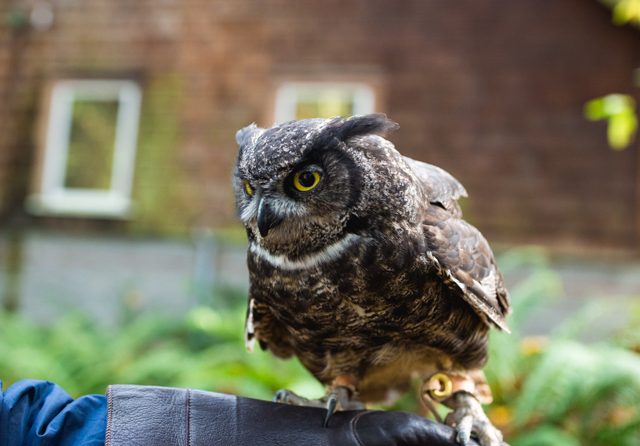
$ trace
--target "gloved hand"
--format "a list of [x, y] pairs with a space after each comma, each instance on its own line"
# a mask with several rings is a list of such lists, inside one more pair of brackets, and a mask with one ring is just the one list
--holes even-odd
[[109, 387], [108, 394], [108, 420], [106, 434], [106, 446], [159, 445], [210, 446], [290, 445], [301, 446], [455, 446], [455, 433], [451, 428], [410, 413], [385, 411], [355, 411], [337, 412], [331, 417], [328, 427], [322, 427], [326, 412], [322, 409], [287, 405], [195, 390], [123, 385]]

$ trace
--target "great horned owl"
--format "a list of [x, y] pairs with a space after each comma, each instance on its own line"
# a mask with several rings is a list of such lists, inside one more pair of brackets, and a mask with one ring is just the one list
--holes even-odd
[[473, 429], [484, 445], [500, 444], [500, 433], [489, 423], [473, 394], [483, 384], [480, 370], [487, 360], [487, 337], [491, 324], [508, 331], [504, 318], [510, 307], [508, 294], [488, 243], [477, 229], [464, 221], [457, 200], [467, 192], [455, 178], [441, 168], [401, 156], [392, 143], [381, 136], [398, 127], [383, 114], [374, 114], [347, 118], [299, 120], [264, 129], [252, 125], [238, 131], [236, 137], [239, 147], [234, 183], [238, 214], [247, 231], [250, 287], [245, 339], [250, 349], [255, 341], [281, 358], [296, 355], [304, 366], [335, 395], [336, 389], [347, 389], [347, 399], [341, 399], [342, 407], [358, 407], [349, 401], [381, 401], [408, 388], [413, 378], [428, 378], [438, 371], [473, 380], [477, 386], [452, 387], [459, 390], [444, 402], [454, 409], [448, 421], [457, 427], [460, 441], [465, 442]]

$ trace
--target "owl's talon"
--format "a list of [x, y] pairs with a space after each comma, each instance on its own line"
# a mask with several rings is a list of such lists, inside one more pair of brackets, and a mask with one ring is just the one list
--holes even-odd
[[456, 428], [457, 432], [456, 439], [459, 444], [463, 446], [466, 446], [470, 441], [473, 424], [473, 419], [471, 415], [467, 415], [459, 422]]
[[504, 446], [503, 439], [501, 432], [493, 426], [484, 412], [480, 403], [474, 396], [466, 392], [462, 391], [454, 394], [445, 404], [454, 409], [445, 419], [446, 424], [456, 429], [456, 439], [459, 444], [463, 446], [467, 445], [473, 433], [477, 438], [481, 446]]
[[327, 397], [326, 408], [327, 412], [323, 423], [323, 427], [327, 427], [331, 417], [335, 412], [337, 408], [338, 400], [338, 396], [335, 391], [330, 393]]
[[290, 392], [284, 389], [279, 389], [275, 394], [272, 400], [274, 402], [278, 403], [282, 403], [286, 401], [287, 395]]
[[359, 410], [364, 409], [364, 405], [360, 401], [353, 397], [352, 391], [346, 387], [342, 386], [337, 386], [332, 388], [326, 396], [320, 399], [308, 399], [300, 396], [291, 391], [285, 389], [281, 389], [276, 392], [273, 398], [273, 402], [299, 406], [318, 407], [326, 409], [327, 412], [323, 424], [326, 428], [331, 417], [338, 409], [343, 410]]

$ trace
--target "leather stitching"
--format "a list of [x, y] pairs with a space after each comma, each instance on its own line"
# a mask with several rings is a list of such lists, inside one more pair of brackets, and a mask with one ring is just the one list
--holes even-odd
[[111, 446], [111, 436], [113, 420], [113, 414], [112, 416], [113, 408], [112, 387], [108, 385], [107, 394], [107, 425], [105, 437], [105, 446]]
[[356, 441], [359, 446], [365, 446], [365, 445], [360, 438], [357, 433], [356, 428], [356, 424], [359, 419], [368, 412], [361, 412], [351, 419], [350, 423], [350, 427], [352, 434]]
[[186, 407], [186, 436], [187, 434], [186, 442], [187, 446], [192, 446], [191, 437], [190, 421], [191, 417], [191, 389], [186, 389], [186, 403], [185, 401]]

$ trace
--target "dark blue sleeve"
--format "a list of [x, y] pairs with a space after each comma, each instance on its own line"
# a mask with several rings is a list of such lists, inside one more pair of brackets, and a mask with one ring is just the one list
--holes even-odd
[[105, 435], [107, 412], [107, 401], [104, 395], [87, 395], [74, 400], [59, 386], [47, 381], [25, 380], [16, 383], [0, 394], [0, 446], [103, 446], [105, 442]]

